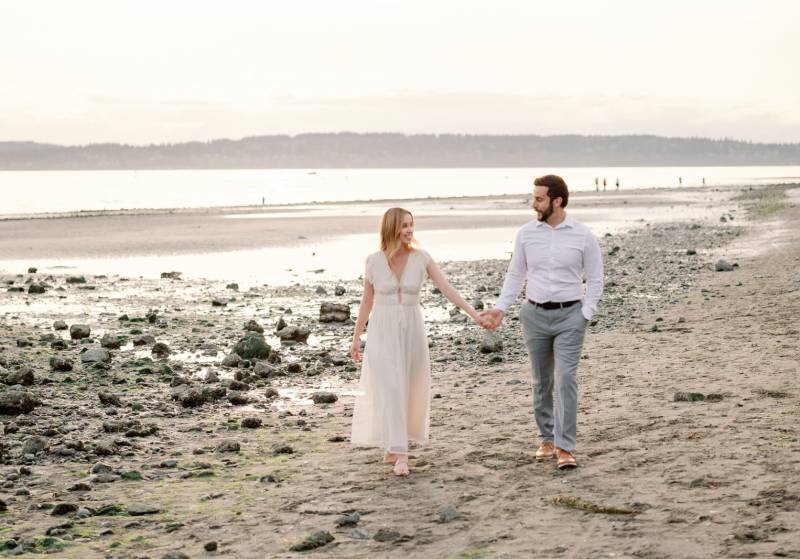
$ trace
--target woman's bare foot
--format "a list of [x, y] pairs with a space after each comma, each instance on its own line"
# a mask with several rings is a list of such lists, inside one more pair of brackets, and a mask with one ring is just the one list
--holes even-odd
[[390, 452], [386, 451], [383, 458], [383, 463], [388, 464], [395, 464], [397, 460], [399, 455], [395, 453]]
[[397, 455], [397, 458], [394, 467], [393, 471], [396, 476], [405, 476], [409, 475], [408, 456], [406, 455]]

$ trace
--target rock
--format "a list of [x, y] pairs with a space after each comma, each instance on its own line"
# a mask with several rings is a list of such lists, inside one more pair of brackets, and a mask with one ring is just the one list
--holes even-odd
[[246, 322], [244, 326], [244, 330], [249, 331], [257, 332], [258, 333], [263, 334], [264, 328], [259, 325], [256, 321], [252, 319]]
[[721, 259], [716, 262], [715, 267], [715, 271], [720, 272], [730, 272], [734, 270], [734, 266], [725, 260]]
[[722, 394], [716, 393], [711, 393], [706, 395], [705, 400], [709, 402], [717, 402], [721, 401], [725, 398]]
[[105, 406], [109, 406], [118, 407], [122, 405], [121, 401], [117, 395], [107, 392], [98, 392], [98, 397], [101, 403]]
[[319, 322], [347, 322], [350, 318], [350, 309], [348, 305], [328, 302], [322, 302], [320, 309]]
[[30, 274], [36, 274], [38, 270], [36, 267], [29, 267], [27, 273]]
[[53, 329], [57, 330], [58, 331], [63, 330], [67, 330], [68, 326], [65, 322], [61, 320], [58, 320], [53, 323]]
[[169, 356], [171, 352], [169, 347], [166, 343], [162, 342], [157, 342], [152, 348], [151, 353], [155, 356], [159, 358], [165, 358]]
[[695, 392], [675, 392], [673, 397], [673, 401], [677, 402], [682, 401], [687, 401], [691, 402], [700, 401], [704, 401], [706, 398], [704, 394]]
[[235, 353], [231, 353], [224, 358], [222, 362], [222, 366], [229, 367], [237, 367], [241, 361], [241, 357]]
[[64, 358], [55, 356], [49, 358], [49, 363], [51, 370], [61, 372], [65, 372], [73, 370], [73, 362], [69, 359]]
[[289, 363], [287, 366], [287, 371], [291, 374], [297, 374], [301, 372], [302, 371], [302, 367], [300, 363], [295, 362], [293, 363]]
[[134, 346], [143, 346], [147, 345], [152, 346], [156, 343], [155, 337], [149, 334], [139, 334], [134, 337], [132, 341]]
[[80, 492], [91, 491], [92, 487], [88, 484], [83, 482], [78, 482], [68, 487], [66, 491], [75, 492]]
[[227, 396], [228, 401], [233, 405], [244, 405], [249, 404], [250, 400], [247, 395], [242, 392], [238, 391], [230, 391]]
[[12, 388], [4, 392], [0, 392], [0, 413], [8, 415], [15, 415], [29, 413], [43, 403], [31, 393], [23, 389]]
[[247, 428], [253, 429], [258, 428], [262, 426], [262, 419], [255, 417], [246, 417], [241, 420], [241, 426]]
[[112, 336], [107, 334], [101, 338], [100, 343], [101, 347], [108, 349], [121, 349], [122, 341], [116, 336]]
[[51, 516], [61, 516], [77, 512], [78, 510], [78, 505], [71, 503], [57, 503], [53, 508], [51, 512]]
[[283, 454], [294, 454], [294, 449], [289, 444], [285, 443], [277, 443], [272, 446], [272, 454], [275, 456]]
[[339, 516], [335, 521], [336, 527], [341, 527], [356, 526], [360, 520], [360, 514], [357, 512], [352, 513], [354, 514]]
[[318, 531], [313, 533], [301, 542], [295, 544], [289, 548], [290, 551], [299, 552], [312, 550], [326, 545], [335, 539], [328, 531]]
[[31, 283], [28, 288], [28, 293], [31, 294], [44, 294], [46, 290], [46, 288], [44, 284], [35, 283]]
[[183, 272], [174, 271], [170, 271], [172, 272], [163, 272], [159, 275], [161, 279], [166, 279], [179, 280], [182, 273]]
[[90, 326], [85, 324], [73, 324], [69, 330], [71, 339], [75, 340], [87, 338], [90, 336], [91, 330]]
[[189, 556], [179, 551], [169, 551], [163, 555], [161, 559], [190, 559]]
[[472, 303], [473, 308], [478, 311], [483, 310], [484, 310], [485, 306], [483, 301], [479, 299], [474, 299]]
[[254, 332], [248, 332], [233, 348], [233, 352], [237, 354], [242, 358], [247, 359], [264, 359], [268, 358], [272, 350], [270, 346], [266, 342], [262, 334]]
[[227, 391], [226, 387], [207, 387], [199, 388], [185, 384], [182, 384], [173, 388], [171, 395], [172, 399], [177, 400], [184, 407], [190, 408], [197, 407], [205, 403], [218, 400], [226, 395]]
[[500, 352], [503, 348], [502, 339], [497, 335], [487, 331], [483, 335], [479, 349], [481, 353], [486, 354]]
[[139, 516], [152, 514], [156, 514], [160, 512], [160, 508], [152, 505], [141, 503], [132, 503], [127, 506], [127, 511], [129, 515], [134, 516]]
[[0, 512], [6, 512], [8, 509], [6, 502], [1, 499], [0, 500]]
[[93, 474], [110, 474], [115, 472], [112, 467], [106, 464], [101, 462], [96, 462], [92, 467], [90, 471]]
[[238, 441], [230, 439], [226, 439], [218, 443], [215, 448], [215, 451], [220, 453], [227, 452], [240, 452], [240, 445]]
[[92, 450], [95, 455], [100, 456], [110, 456], [116, 454], [116, 447], [113, 441], [96, 441]]
[[287, 326], [287, 324], [282, 316], [281, 316], [276, 324], [275, 329], [276, 332], [281, 330]]
[[31, 436], [26, 439], [23, 445], [22, 452], [24, 454], [32, 454], [34, 455], [45, 450], [48, 446], [48, 442], [45, 438], [37, 436]]
[[280, 395], [279, 394], [278, 390], [272, 387], [270, 387], [265, 390], [265, 397], [268, 399], [272, 399], [276, 398]]
[[204, 378], [204, 382], [209, 383], [214, 383], [219, 382], [219, 376], [217, 372], [212, 370], [208, 370]]
[[334, 292], [336, 296], [341, 296], [345, 295], [346, 291], [346, 290], [343, 286], [337, 285]]
[[227, 386], [229, 390], [240, 391], [245, 392], [243, 391], [248, 391], [252, 388], [250, 385], [244, 382], [234, 379], [227, 382]]
[[440, 510], [438, 516], [439, 522], [444, 523], [448, 523], [461, 517], [461, 515], [453, 505], [447, 505]]
[[228, 301], [227, 299], [219, 298], [214, 298], [211, 303], [212, 303], [212, 306], [217, 307], [224, 307], [228, 305]]
[[373, 540], [380, 542], [393, 542], [401, 538], [403, 536], [398, 532], [392, 530], [384, 528], [380, 528], [373, 537]]
[[315, 404], [330, 404], [335, 403], [338, 399], [337, 395], [334, 393], [326, 391], [319, 391], [312, 394], [311, 398]]
[[216, 541], [209, 541], [204, 544], [204, 550], [208, 552], [213, 552], [217, 550], [218, 549], [218, 545]]
[[8, 372], [0, 376], [0, 381], [7, 385], [13, 385], [32, 386], [35, 381], [34, 373], [30, 367], [22, 367], [21, 369]]
[[50, 344], [50, 347], [55, 350], [62, 350], [67, 349], [68, 346], [66, 341], [62, 339], [57, 339]]
[[317, 286], [315, 290], [315, 293], [318, 295], [327, 295], [328, 293], [326, 289], [322, 286]]
[[127, 470], [129, 471], [124, 471], [120, 473], [120, 479], [127, 481], [139, 481], [143, 480], [143, 476], [139, 471], [133, 470]]
[[155, 324], [158, 318], [158, 314], [156, 310], [151, 309], [147, 312], [145, 316], [149, 324]]
[[65, 280], [67, 284], [85, 284], [86, 280], [84, 276], [68, 276]]
[[280, 376], [281, 372], [277, 368], [273, 366], [268, 363], [262, 362], [257, 362], [253, 369], [253, 374], [259, 378], [265, 378], [263, 379], [271, 378], [276, 376]]
[[290, 327], [288, 326], [276, 332], [277, 337], [284, 341], [292, 341], [300, 343], [307, 343], [307, 340], [310, 334], [310, 330], [303, 327]]
[[99, 363], [109, 363], [112, 358], [110, 353], [107, 349], [100, 347], [94, 347], [81, 354], [81, 362], [86, 364]]
[[687, 249], [686, 251], [686, 255], [692, 256], [697, 254], [697, 251], [694, 249]]

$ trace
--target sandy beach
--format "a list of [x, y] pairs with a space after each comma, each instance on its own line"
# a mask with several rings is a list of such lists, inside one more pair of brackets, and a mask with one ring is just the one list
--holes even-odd
[[[691, 204], [714, 205], [713, 219], [693, 220], [670, 191], [576, 195], [573, 205], [611, 211], [658, 208], [675, 210], [676, 219], [644, 223], [600, 238], [606, 266], [606, 288], [596, 320], [590, 325], [579, 372], [578, 469], [564, 472], [534, 460], [537, 438], [531, 408], [531, 380], [514, 307], [489, 353], [478, 351], [485, 336], [428, 286], [423, 295], [433, 360], [432, 436], [428, 446], [412, 449], [410, 477], [396, 478], [375, 449], [355, 448], [347, 442], [358, 368], [345, 356], [353, 322], [319, 322], [322, 302], [346, 305], [355, 318], [362, 289], [357, 279], [240, 289], [228, 282], [98, 275], [85, 277], [3, 269], [0, 299], [0, 556], [55, 552], [64, 557], [369, 557], [513, 558], [530, 556], [644, 558], [800, 556], [800, 390], [797, 379], [800, 356], [800, 208], [797, 188], [696, 189]], [[0, 221], [0, 259], [31, 260], [56, 255], [117, 255], [227, 249], [309, 242], [320, 236], [373, 232], [378, 204], [358, 204], [365, 214], [324, 219], [284, 216], [267, 219], [215, 219], [221, 214], [263, 212], [260, 208]], [[447, 262], [442, 268], [467, 299], [491, 306], [499, 291], [507, 261]], [[481, 227], [522, 225], [524, 200], [519, 197], [436, 201], [448, 207], [492, 206], [499, 211], [475, 222]], [[229, 358], [252, 321], [263, 327], [271, 357]], [[449, 229], [464, 218], [422, 214], [418, 229]], [[280, 339], [275, 330], [279, 319], [309, 334], [306, 344]], [[74, 339], [54, 322], [89, 325], [86, 339]]]

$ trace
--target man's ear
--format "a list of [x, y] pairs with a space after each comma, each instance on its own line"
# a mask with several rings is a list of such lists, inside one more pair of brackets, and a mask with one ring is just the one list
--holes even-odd
[[553, 199], [552, 200], [552, 204], [556, 207], [560, 208], [561, 207], [563, 202], [563, 198], [561, 197], [557, 197]]

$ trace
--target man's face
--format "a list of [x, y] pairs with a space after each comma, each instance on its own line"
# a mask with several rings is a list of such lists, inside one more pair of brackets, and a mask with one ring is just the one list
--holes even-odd
[[548, 194], [548, 188], [544, 186], [536, 186], [534, 189], [533, 196], [532, 207], [537, 213], [537, 219], [540, 221], [547, 221], [553, 213], [553, 205]]

